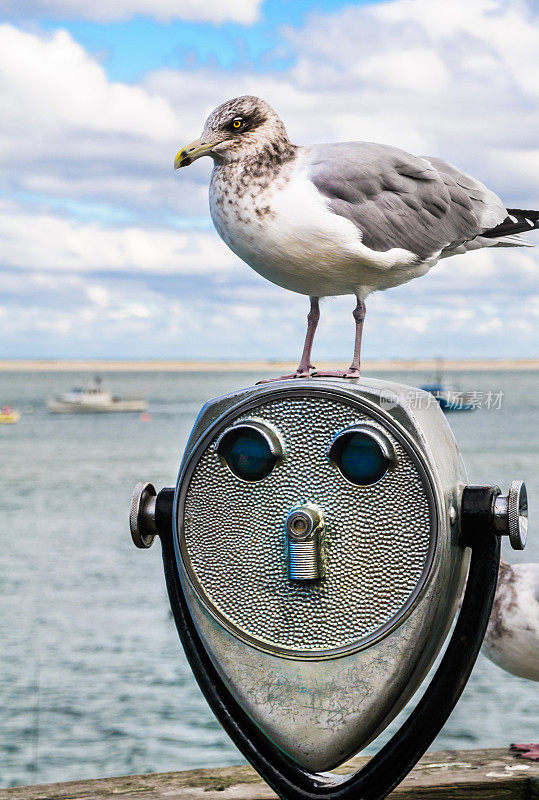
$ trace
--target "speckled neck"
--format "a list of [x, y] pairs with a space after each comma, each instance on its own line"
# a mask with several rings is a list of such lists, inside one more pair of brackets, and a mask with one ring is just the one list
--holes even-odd
[[248, 193], [260, 193], [281, 175], [285, 179], [298, 154], [299, 148], [284, 137], [261, 144], [255, 149], [248, 148], [242, 158], [222, 163], [215, 163], [211, 181], [211, 188], [216, 189], [221, 184], [226, 183], [238, 198]]

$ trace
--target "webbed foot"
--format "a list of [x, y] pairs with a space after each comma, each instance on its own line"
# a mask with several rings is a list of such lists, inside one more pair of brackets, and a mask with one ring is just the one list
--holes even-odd
[[510, 745], [510, 750], [516, 753], [520, 758], [524, 758], [529, 759], [533, 761], [539, 761], [539, 744], [514, 744], [514, 743]]

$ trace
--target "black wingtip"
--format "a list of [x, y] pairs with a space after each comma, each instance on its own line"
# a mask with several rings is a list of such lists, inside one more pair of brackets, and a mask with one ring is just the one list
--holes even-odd
[[481, 234], [482, 237], [491, 238], [497, 238], [524, 233], [539, 229], [539, 211], [535, 210], [511, 209], [507, 209], [508, 215], [503, 222], [493, 228], [486, 231]]

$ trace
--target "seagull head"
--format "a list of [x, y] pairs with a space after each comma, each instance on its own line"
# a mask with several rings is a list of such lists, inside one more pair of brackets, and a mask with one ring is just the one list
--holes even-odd
[[200, 138], [180, 149], [176, 156], [174, 164], [175, 169], [189, 165], [195, 160], [205, 155], [209, 155], [218, 163], [227, 163], [238, 161], [263, 151], [268, 155], [278, 158], [280, 154], [289, 151], [293, 148], [280, 118], [270, 105], [260, 98], [246, 95], [228, 101], [215, 108], [206, 121]]

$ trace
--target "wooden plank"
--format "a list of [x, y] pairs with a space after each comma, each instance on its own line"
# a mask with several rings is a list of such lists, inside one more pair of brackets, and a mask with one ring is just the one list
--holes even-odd
[[[130, 800], [250, 800], [274, 800], [275, 795], [248, 765], [222, 768], [157, 774], [151, 774], [0, 789], [0, 800]], [[520, 759], [507, 749], [488, 750], [448, 751], [427, 753], [413, 771], [391, 795], [392, 800], [441, 800], [539, 800], [539, 763]], [[342, 773], [357, 769], [369, 759], [358, 756], [336, 771]]]

